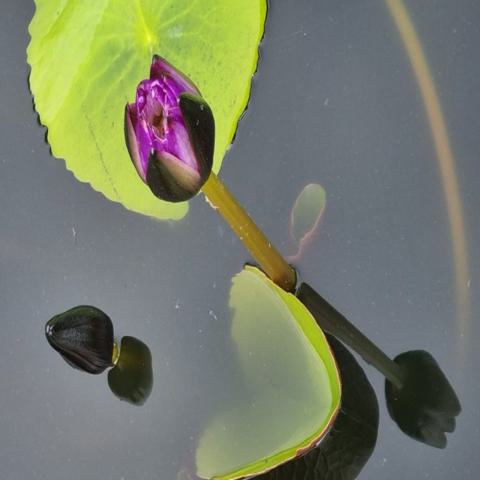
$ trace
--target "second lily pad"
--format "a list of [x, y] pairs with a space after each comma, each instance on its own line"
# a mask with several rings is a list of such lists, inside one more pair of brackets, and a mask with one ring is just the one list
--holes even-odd
[[341, 391], [339, 376], [334, 358], [324, 335], [307, 309], [292, 295], [278, 287], [256, 268], [248, 267], [234, 278], [230, 296], [230, 305], [233, 310], [231, 333], [244, 377], [245, 393], [236, 404], [228, 406], [214, 417], [201, 437], [196, 456], [197, 476], [206, 479], [229, 480], [257, 475], [293, 458], [317, 444], [329, 428], [339, 408]]

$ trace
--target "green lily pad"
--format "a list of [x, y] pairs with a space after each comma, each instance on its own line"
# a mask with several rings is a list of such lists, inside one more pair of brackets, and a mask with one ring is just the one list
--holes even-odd
[[214, 0], [193, 1], [189, 0], [35, 0], [36, 11], [29, 28], [31, 40], [27, 50], [28, 62], [31, 66], [30, 85], [41, 121], [48, 129], [48, 139], [54, 156], [65, 159], [67, 168], [80, 180], [86, 182], [110, 199], [121, 203], [130, 210], [162, 219], [179, 219], [188, 211], [188, 204], [171, 204], [158, 200], [136, 174], [124, 145], [123, 116], [125, 104], [133, 101], [137, 84], [148, 75], [153, 53], [161, 55], [191, 78], [212, 108], [216, 119], [216, 138], [214, 170], [218, 171], [225, 153], [234, 135], [238, 121], [247, 104], [252, 76], [256, 68], [259, 43], [262, 37], [266, 12], [266, 0], [225, 0], [220, 3]]
[[229, 480], [257, 475], [293, 458], [317, 444], [330, 427], [340, 405], [341, 387], [335, 360], [324, 335], [312, 316], [296, 297], [278, 287], [256, 268], [248, 267], [233, 279], [230, 297], [230, 305], [233, 310], [231, 332], [244, 376], [245, 393], [235, 404], [227, 406], [213, 418], [200, 439], [196, 454], [197, 476], [206, 479]]
[[362, 368], [347, 348], [343, 346], [341, 342], [331, 335], [326, 336], [335, 356], [342, 380], [342, 403], [341, 408], [329, 433], [324, 438], [319, 446], [300, 458], [295, 459], [263, 475], [258, 476], [254, 480], [352, 480], [357, 478], [372, 454], [376, 444], [378, 430], [379, 416], [378, 403], [375, 392]]
[[316, 183], [310, 183], [305, 186], [297, 197], [291, 212], [290, 219], [290, 234], [298, 246], [298, 252], [291, 258], [295, 259], [300, 256], [304, 247], [311, 239], [317, 230], [324, 213], [326, 202], [326, 191], [322, 186]]

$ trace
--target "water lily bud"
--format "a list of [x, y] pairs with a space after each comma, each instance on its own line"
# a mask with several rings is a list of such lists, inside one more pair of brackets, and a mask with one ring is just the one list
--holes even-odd
[[89, 306], [77, 306], [65, 312], [55, 316], [46, 323], [45, 332], [49, 344], [73, 367], [93, 374], [99, 374], [112, 365], [112, 358], [114, 346], [113, 327], [111, 320], [105, 313], [95, 307]]
[[154, 56], [151, 67], [150, 78], [142, 81], [137, 88], [135, 103], [125, 105], [125, 139], [130, 156], [139, 175], [157, 197], [170, 202], [176, 202], [188, 200], [198, 192], [210, 175], [213, 161], [215, 129], [213, 113], [194, 84], [184, 75], [159, 56]]

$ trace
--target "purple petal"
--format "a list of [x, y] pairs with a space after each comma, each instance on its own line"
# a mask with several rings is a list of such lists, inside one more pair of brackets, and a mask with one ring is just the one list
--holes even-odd
[[152, 149], [152, 145], [151, 136], [148, 128], [144, 121], [139, 121], [136, 127], [135, 132], [138, 144], [139, 152], [140, 164], [141, 172], [139, 172], [144, 180], [145, 178], [149, 160], [149, 156]]
[[177, 97], [182, 93], [187, 92], [200, 95], [199, 91], [195, 85], [185, 75], [170, 64], [163, 58], [157, 55], [154, 55], [152, 61], [150, 73], [150, 80], [158, 79], [159, 80], [165, 79]]
[[133, 163], [139, 175], [145, 180], [145, 172], [143, 171], [142, 164], [140, 157], [139, 146], [137, 140], [135, 129], [137, 122], [135, 105], [129, 105], [127, 104], [125, 109], [124, 120], [124, 125], [125, 137], [127, 148]]
[[199, 167], [189, 136], [188, 131], [184, 122], [183, 119], [179, 121], [172, 120], [170, 126], [169, 135], [167, 136], [168, 144], [168, 151], [177, 157], [181, 159], [183, 163], [184, 163], [197, 172], [199, 172]]
[[127, 104], [125, 110], [125, 136], [128, 150], [135, 167], [138, 173], [144, 181], [146, 178], [146, 172], [149, 156], [151, 149], [151, 143], [148, 131], [142, 124], [143, 122], [138, 118], [137, 111], [135, 104]]

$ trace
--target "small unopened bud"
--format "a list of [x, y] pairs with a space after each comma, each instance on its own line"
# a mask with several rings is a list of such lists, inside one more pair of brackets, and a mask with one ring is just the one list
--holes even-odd
[[72, 367], [94, 374], [99, 374], [112, 365], [112, 359], [114, 347], [113, 328], [111, 320], [104, 312], [93, 306], [78, 306], [55, 316], [47, 322], [45, 329], [46, 337], [49, 343]]
[[154, 55], [149, 78], [138, 84], [135, 103], [125, 105], [125, 139], [130, 156], [139, 175], [157, 197], [166, 201], [175, 202], [188, 200], [198, 192], [210, 175], [213, 162], [215, 127], [213, 113], [195, 85], [183, 74], [159, 56]]

